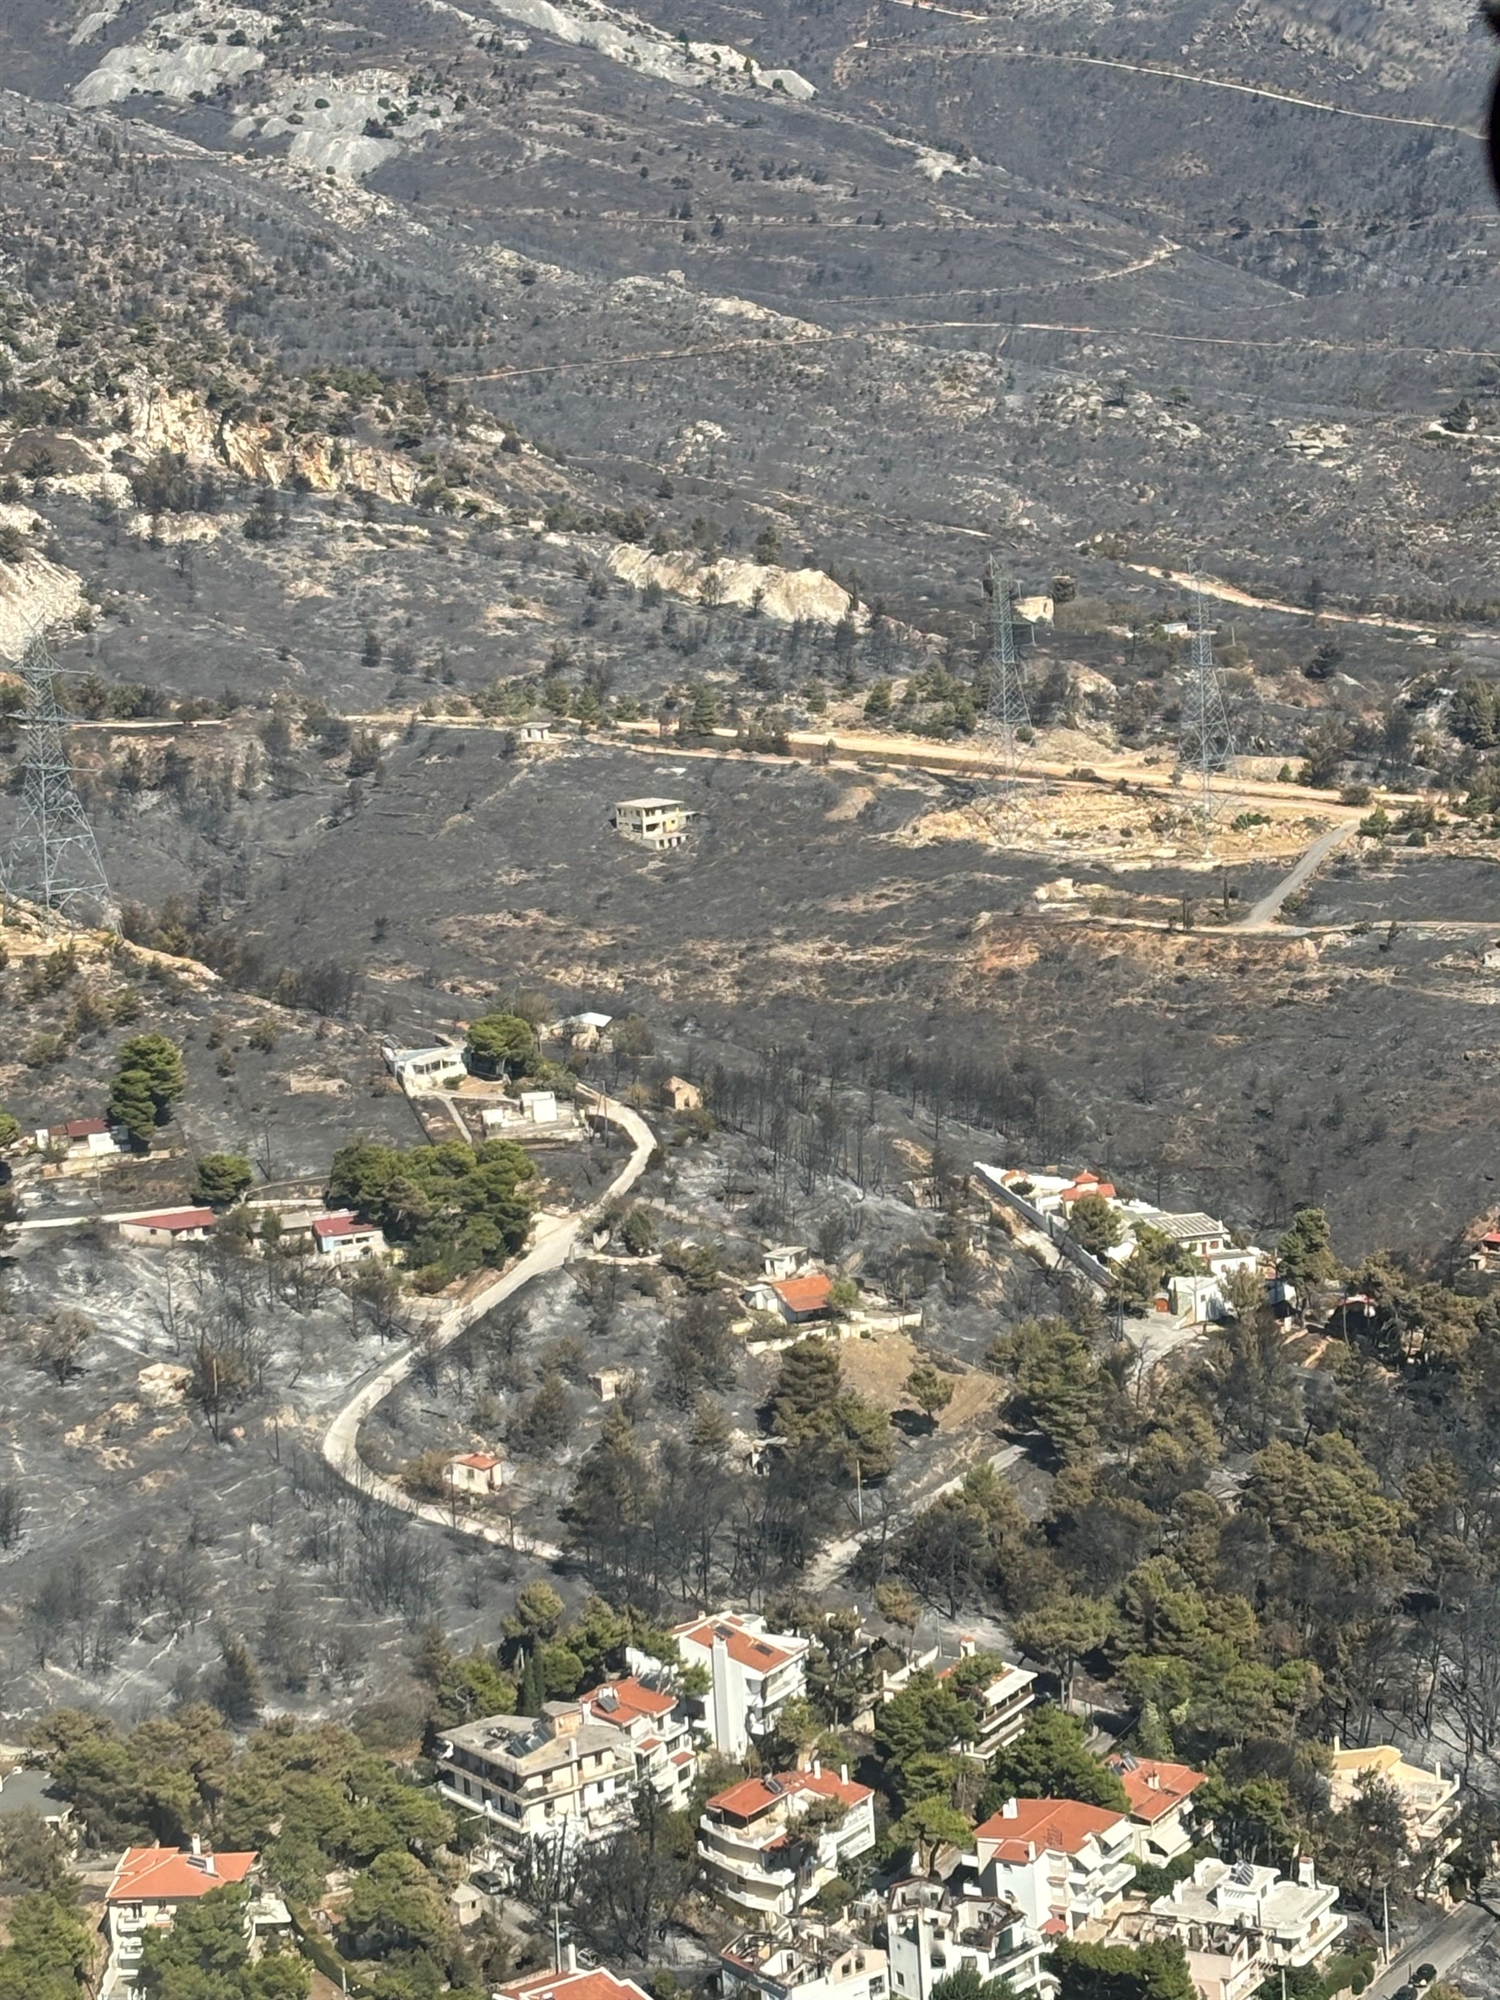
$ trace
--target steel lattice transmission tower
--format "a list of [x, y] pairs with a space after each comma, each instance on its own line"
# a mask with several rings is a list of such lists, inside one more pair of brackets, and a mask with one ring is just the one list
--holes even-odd
[[1021, 730], [1030, 731], [1031, 723], [1022, 671], [1016, 653], [1011, 608], [1011, 579], [1004, 565], [992, 556], [986, 576], [991, 596], [992, 633], [989, 666], [989, 693], [986, 714], [980, 727], [995, 746], [997, 773], [1006, 792], [1014, 789], [1018, 777], [1022, 743]]
[[57, 689], [59, 670], [43, 635], [36, 631], [26, 644], [21, 665], [25, 692], [22, 802], [14, 832], [5, 879], [6, 892], [75, 921], [93, 920], [115, 928], [117, 916], [92, 826], [74, 784], [62, 733], [65, 720]]
[[1198, 810], [1207, 825], [1225, 802], [1224, 794], [1215, 792], [1212, 780], [1231, 765], [1235, 751], [1220, 679], [1213, 661], [1212, 635], [1207, 623], [1206, 604], [1200, 576], [1195, 571], [1192, 580], [1194, 603], [1190, 674], [1184, 696], [1179, 751], [1179, 770], [1183, 777], [1195, 777], [1199, 788]]

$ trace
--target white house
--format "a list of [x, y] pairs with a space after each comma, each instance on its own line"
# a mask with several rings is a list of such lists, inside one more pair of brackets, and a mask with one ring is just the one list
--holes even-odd
[[1431, 1857], [1433, 1863], [1425, 1885], [1428, 1891], [1440, 1891], [1447, 1872], [1442, 1864], [1459, 1839], [1451, 1828], [1459, 1812], [1459, 1780], [1451, 1774], [1445, 1775], [1438, 1761], [1431, 1770], [1409, 1760], [1397, 1747], [1386, 1744], [1346, 1750], [1335, 1737], [1330, 1782], [1330, 1803], [1336, 1810], [1352, 1801], [1363, 1781], [1376, 1778], [1392, 1788], [1399, 1798], [1410, 1848]]
[[1059, 1799], [1013, 1799], [975, 1830], [975, 1863], [983, 1891], [1015, 1905], [1032, 1928], [1048, 1936], [1069, 1935], [1119, 1902], [1135, 1873], [1132, 1828], [1128, 1817], [1111, 1810]]
[[696, 810], [685, 807], [681, 801], [667, 798], [647, 797], [620, 802], [614, 807], [611, 819], [615, 830], [657, 852], [682, 846], [687, 841], [691, 824], [699, 815]]
[[461, 1047], [446, 1044], [421, 1048], [398, 1049], [386, 1044], [381, 1051], [389, 1069], [402, 1089], [410, 1093], [445, 1088], [462, 1082], [468, 1074]]
[[1192, 1796], [1205, 1781], [1204, 1774], [1184, 1765], [1120, 1752], [1108, 1758], [1109, 1767], [1118, 1775], [1128, 1797], [1132, 1830], [1132, 1850], [1140, 1863], [1165, 1866], [1189, 1850], [1196, 1836], [1192, 1821]]
[[193, 1208], [142, 1215], [121, 1221], [118, 1226], [122, 1240], [147, 1243], [160, 1247], [173, 1247], [182, 1243], [206, 1241], [216, 1224], [217, 1216], [210, 1208]]
[[[840, 1873], [844, 1863], [870, 1850], [875, 1842], [872, 1790], [814, 1764], [810, 1770], [746, 1779], [709, 1799], [699, 1823], [697, 1850], [701, 1870], [711, 1893], [764, 1922], [785, 1916], [814, 1898], [821, 1887]], [[813, 1823], [799, 1834], [798, 1823], [811, 1814]]]
[[552, 1837], [583, 1844], [612, 1837], [630, 1822], [636, 1785], [636, 1760], [628, 1736], [615, 1727], [596, 1722], [583, 1702], [550, 1702], [538, 1717], [494, 1716], [445, 1731], [438, 1745], [438, 1787], [446, 1800], [468, 1814], [481, 1815], [490, 1840], [514, 1859], [531, 1839]]
[[696, 1774], [697, 1758], [690, 1719], [677, 1693], [632, 1675], [610, 1680], [582, 1698], [593, 1721], [615, 1729], [628, 1740], [636, 1763], [636, 1787], [649, 1786], [670, 1810], [685, 1807]]
[[34, 1136], [38, 1151], [62, 1150], [68, 1160], [116, 1155], [121, 1149], [114, 1130], [101, 1118], [71, 1120], [62, 1124], [37, 1129]]
[[809, 1261], [807, 1247], [799, 1245], [768, 1246], [763, 1253], [763, 1276], [769, 1280], [780, 1280], [792, 1277], [801, 1272]]
[[1040, 1987], [1043, 1939], [1011, 1902], [984, 1896], [972, 1881], [957, 1890], [928, 1878], [914, 1878], [892, 1885], [887, 1901], [886, 1944], [893, 1994], [901, 2000], [927, 2000], [935, 1983], [959, 1971], [977, 1971], [982, 1981], [1005, 1979], [1020, 1994]]
[[513, 1475], [512, 1470], [503, 1459], [487, 1452], [471, 1452], [455, 1456], [444, 1468], [444, 1481], [454, 1493], [481, 1497], [500, 1491]]
[[[134, 1993], [146, 1936], [153, 1930], [169, 1930], [178, 1909], [216, 1889], [246, 1881], [259, 1860], [254, 1852], [213, 1853], [195, 1839], [190, 1850], [167, 1847], [131, 1847], [121, 1857], [105, 1897], [105, 1928], [109, 1954], [100, 1985], [100, 2000], [117, 2000]], [[247, 1909], [247, 1928], [254, 1921]]]
[[1321, 1957], [1345, 1931], [1348, 1919], [1334, 1909], [1340, 1892], [1336, 1885], [1318, 1883], [1313, 1862], [1300, 1859], [1296, 1880], [1282, 1876], [1271, 1866], [1209, 1858], [1198, 1861], [1190, 1878], [1175, 1883], [1170, 1893], [1152, 1902], [1152, 1914], [1171, 1923], [1184, 1936], [1209, 1925], [1259, 1933], [1264, 1941], [1264, 1956], [1270, 1966], [1305, 1967]]
[[595, 1011], [587, 1011], [565, 1017], [547, 1026], [542, 1032], [549, 1040], [565, 1042], [575, 1051], [588, 1052], [597, 1049], [613, 1022], [612, 1016]]
[[993, 1659], [993, 1668], [981, 1681], [973, 1682], [973, 1671], [963, 1672], [966, 1660], [994, 1657], [978, 1655], [975, 1640], [966, 1636], [960, 1640], [960, 1659], [939, 1670], [937, 1678], [945, 1681], [959, 1674], [967, 1687], [967, 1698], [976, 1706], [977, 1718], [973, 1734], [950, 1746], [953, 1752], [987, 1763], [1003, 1747], [1019, 1735], [1025, 1724], [1026, 1712], [1034, 1701], [1035, 1673], [1002, 1660]]
[[786, 1917], [772, 1927], [744, 1932], [720, 1952], [720, 1981], [724, 2000], [785, 2000], [794, 1988], [800, 2000], [882, 2000], [888, 1990], [887, 1953], [809, 1913]]
[[785, 1703], [803, 1693], [809, 1641], [798, 1636], [769, 1633], [762, 1618], [748, 1614], [724, 1613], [710, 1619], [689, 1621], [673, 1629], [684, 1666], [703, 1665], [710, 1677], [710, 1692], [706, 1702], [706, 1725], [716, 1748], [725, 1756], [742, 1757], [752, 1737], [768, 1734]]
[[355, 1263], [387, 1255], [388, 1247], [382, 1231], [375, 1225], [359, 1220], [351, 1210], [332, 1211], [315, 1217], [309, 1225], [316, 1256], [335, 1265]]

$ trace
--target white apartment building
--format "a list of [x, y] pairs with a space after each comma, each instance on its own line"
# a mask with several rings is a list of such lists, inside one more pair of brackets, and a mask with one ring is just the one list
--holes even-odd
[[888, 1990], [887, 1953], [806, 1913], [784, 1919], [772, 1928], [744, 1932], [720, 1953], [721, 1985], [724, 2000], [790, 2000], [794, 1991], [799, 2000], [883, 2000]]
[[[976, 1706], [977, 1718], [974, 1733], [950, 1746], [953, 1752], [986, 1762], [1018, 1735], [1024, 1727], [1026, 1712], [1034, 1701], [1035, 1674], [1017, 1665], [998, 1660], [994, 1672], [982, 1682], [968, 1686], [966, 1698]], [[937, 1672], [940, 1682], [961, 1674], [966, 1660], [979, 1658], [975, 1639], [966, 1636], [960, 1640], [960, 1659]]]
[[650, 1786], [667, 1809], [681, 1809], [687, 1802], [698, 1764], [691, 1722], [677, 1695], [632, 1676], [611, 1680], [583, 1697], [583, 1705], [594, 1723], [617, 1730], [628, 1742], [635, 1761], [635, 1779], [638, 1787]]
[[[108, 1955], [100, 1986], [100, 2000], [125, 2000], [135, 1993], [146, 1939], [151, 1933], [170, 1929], [178, 1909], [219, 1888], [248, 1882], [259, 1861], [256, 1852], [212, 1852], [195, 1839], [190, 1849], [159, 1847], [131, 1847], [122, 1855], [105, 1896], [105, 1921]], [[253, 1945], [259, 1933], [290, 1927], [290, 1915], [278, 1898], [254, 1898], [245, 1909], [245, 1937]]]
[[742, 1758], [751, 1738], [769, 1733], [785, 1703], [804, 1692], [808, 1639], [768, 1632], [763, 1619], [749, 1614], [724, 1613], [709, 1619], [690, 1621], [673, 1629], [684, 1667], [703, 1665], [710, 1677], [710, 1691], [706, 1701], [705, 1724], [716, 1748], [725, 1756]]
[[446, 1731], [438, 1745], [439, 1787], [445, 1799], [462, 1811], [481, 1814], [492, 1843], [514, 1857], [529, 1839], [558, 1836], [579, 1844], [610, 1837], [629, 1823], [636, 1786], [636, 1758], [629, 1736], [613, 1725], [596, 1722], [582, 1702], [552, 1702], [537, 1717], [493, 1716]]
[[959, 1890], [923, 1877], [893, 1884], [888, 1899], [885, 1940], [894, 2000], [927, 2000], [935, 1983], [961, 1971], [976, 1971], [982, 1980], [1006, 1979], [1018, 1994], [1040, 1989], [1043, 1940], [1013, 1903], [985, 1896], [972, 1880]]
[[[709, 1799], [698, 1826], [697, 1851], [704, 1880], [712, 1893], [766, 1925], [791, 1914], [839, 1874], [844, 1862], [868, 1851], [875, 1843], [873, 1791], [848, 1779], [847, 1771], [825, 1773], [817, 1763], [809, 1770], [744, 1780]], [[813, 1824], [798, 1827], [811, 1813]]]
[[1170, 1893], [1152, 1902], [1152, 1915], [1171, 1923], [1182, 1936], [1224, 1926], [1261, 1935], [1266, 1966], [1304, 1967], [1321, 1957], [1347, 1928], [1347, 1918], [1334, 1909], [1339, 1893], [1337, 1885], [1319, 1883], [1311, 1859], [1299, 1860], [1296, 1879], [1281, 1876], [1276, 1869], [1247, 1862], [1229, 1863], [1215, 1857], [1198, 1861], [1191, 1877], [1174, 1885]]
[[688, 840], [691, 822], [700, 815], [676, 799], [647, 797], [617, 803], [613, 810], [612, 823], [616, 830], [627, 837], [657, 851], [678, 847]]
[[1071, 1935], [1085, 1923], [1103, 1916], [1120, 1900], [1134, 1875], [1133, 1832], [1127, 1815], [1062, 1799], [1012, 1799], [994, 1816], [976, 1828], [974, 1861], [983, 1890], [1016, 1906], [1030, 1926], [1048, 1936]]

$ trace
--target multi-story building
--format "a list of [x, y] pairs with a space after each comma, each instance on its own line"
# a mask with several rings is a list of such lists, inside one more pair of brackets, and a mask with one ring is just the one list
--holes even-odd
[[1362, 1782], [1376, 1779], [1394, 1790], [1400, 1802], [1408, 1847], [1427, 1866], [1422, 1887], [1429, 1892], [1441, 1892], [1446, 1876], [1446, 1859], [1459, 1840], [1453, 1825], [1459, 1811], [1459, 1781], [1443, 1773], [1439, 1762], [1431, 1770], [1410, 1761], [1393, 1745], [1378, 1745], [1346, 1750], [1335, 1737], [1330, 1778], [1330, 1802], [1336, 1810], [1353, 1801]]
[[966, 1683], [968, 1700], [975, 1706], [977, 1720], [973, 1733], [950, 1746], [953, 1752], [988, 1763], [997, 1751], [1019, 1735], [1024, 1726], [1026, 1712], [1034, 1700], [1035, 1673], [1013, 1664], [996, 1659], [993, 1672], [981, 1682], [963, 1673], [965, 1661], [980, 1658], [974, 1638], [961, 1638], [959, 1660], [939, 1670], [938, 1680], [947, 1680], [958, 1674]]
[[[105, 1896], [105, 1927], [109, 1954], [100, 1985], [100, 2000], [124, 2000], [134, 1994], [147, 1935], [153, 1931], [170, 1929], [178, 1909], [216, 1889], [247, 1882], [259, 1859], [255, 1852], [213, 1853], [194, 1840], [191, 1848], [133, 1847], [125, 1850]], [[253, 1942], [258, 1931], [290, 1925], [290, 1916], [275, 1897], [246, 1905], [246, 1939]]]
[[691, 824], [699, 815], [697, 811], [686, 807], [681, 801], [667, 798], [646, 797], [617, 803], [613, 810], [612, 823], [620, 833], [657, 851], [678, 847], [687, 841]]
[[807, 1913], [786, 1918], [771, 1928], [744, 1932], [720, 1953], [721, 1985], [724, 2000], [789, 2000], [794, 1991], [800, 2000], [883, 2000], [887, 1992], [887, 1953]]
[[566, 1947], [566, 1963], [558, 1969], [533, 1973], [495, 1988], [492, 2000], [651, 2000], [645, 1990], [634, 1982], [603, 1968], [580, 1969], [576, 1966], [572, 1945]]
[[961, 1971], [975, 1971], [983, 1981], [1004, 1978], [1019, 1995], [1040, 1988], [1043, 1940], [1014, 1904], [983, 1895], [976, 1883], [955, 1891], [937, 1880], [914, 1878], [894, 1884], [889, 1892], [886, 1925], [886, 1947], [894, 2000], [927, 2000], [935, 1983]]
[[687, 1804], [697, 1765], [691, 1721], [678, 1695], [631, 1676], [607, 1682], [582, 1699], [593, 1722], [617, 1730], [628, 1742], [635, 1761], [635, 1781], [638, 1788], [649, 1786], [667, 1809], [679, 1809]]
[[768, 1632], [763, 1619], [748, 1614], [724, 1613], [708, 1619], [690, 1621], [673, 1629], [684, 1667], [701, 1666], [708, 1672], [711, 1687], [705, 1703], [705, 1725], [717, 1749], [727, 1757], [742, 1758], [751, 1738], [769, 1733], [785, 1703], [804, 1692], [808, 1639]]
[[1012, 1799], [994, 1816], [975, 1829], [975, 1865], [984, 1892], [1015, 1904], [1030, 1926], [1048, 1936], [1071, 1934], [1118, 1903], [1135, 1872], [1130, 1818], [1115, 1811], [1057, 1799]]
[[482, 1815], [487, 1835], [503, 1851], [514, 1856], [533, 1838], [559, 1838], [580, 1844], [609, 1837], [629, 1822], [636, 1786], [636, 1759], [630, 1737], [616, 1726], [595, 1721], [586, 1705], [576, 1702], [548, 1702], [539, 1717], [492, 1716], [447, 1731], [438, 1745], [439, 1787], [445, 1799], [464, 1811]]
[[1296, 1879], [1282, 1877], [1274, 1867], [1209, 1858], [1196, 1863], [1192, 1876], [1152, 1903], [1150, 1911], [1184, 1937], [1227, 1928], [1260, 1934], [1266, 1967], [1306, 1967], [1324, 1955], [1345, 1931], [1348, 1920], [1334, 1909], [1339, 1893], [1337, 1886], [1319, 1883], [1311, 1859], [1299, 1859]]
[[744, 1780], [709, 1799], [698, 1826], [697, 1851], [702, 1873], [710, 1892], [764, 1922], [788, 1915], [807, 1902], [852, 1859], [870, 1850], [875, 1840], [872, 1790], [849, 1780], [846, 1770], [825, 1773], [817, 1763], [809, 1770]]
[[1188, 1851], [1196, 1838], [1192, 1818], [1192, 1796], [1204, 1781], [1204, 1774], [1181, 1764], [1133, 1756], [1130, 1752], [1118, 1752], [1107, 1761], [1120, 1780], [1129, 1800], [1133, 1853], [1140, 1863], [1164, 1866]]
[[1272, 1972], [1262, 1933], [1222, 1923], [1189, 1923], [1182, 1926], [1140, 1907], [1127, 1907], [1085, 1932], [1085, 1941], [1138, 1948], [1146, 1944], [1174, 1941], [1182, 1945], [1189, 1973], [1200, 2000], [1248, 2000]]

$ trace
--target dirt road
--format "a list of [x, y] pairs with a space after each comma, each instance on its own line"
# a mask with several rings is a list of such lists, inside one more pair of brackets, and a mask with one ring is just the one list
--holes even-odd
[[415, 1501], [398, 1486], [375, 1473], [358, 1455], [358, 1436], [361, 1425], [386, 1397], [410, 1375], [419, 1358], [448, 1346], [461, 1332], [534, 1279], [557, 1269], [566, 1261], [584, 1227], [598, 1209], [627, 1192], [639, 1179], [657, 1142], [653, 1130], [638, 1113], [612, 1099], [598, 1097], [594, 1109], [625, 1131], [632, 1141], [632, 1156], [593, 1207], [567, 1219], [554, 1219], [522, 1259], [470, 1298], [449, 1309], [423, 1345], [409, 1347], [367, 1379], [344, 1404], [323, 1435], [323, 1459], [358, 1492], [431, 1524], [465, 1533], [492, 1544], [514, 1547], [545, 1561], [557, 1561], [563, 1553], [555, 1546], [460, 1515], [455, 1519], [446, 1508]]
[[1331, 852], [1351, 838], [1356, 829], [1353, 823], [1335, 828], [1316, 838], [1304, 852], [1290, 872], [1232, 928], [1241, 931], [1264, 931], [1273, 927], [1279, 912], [1287, 899], [1305, 884]]

